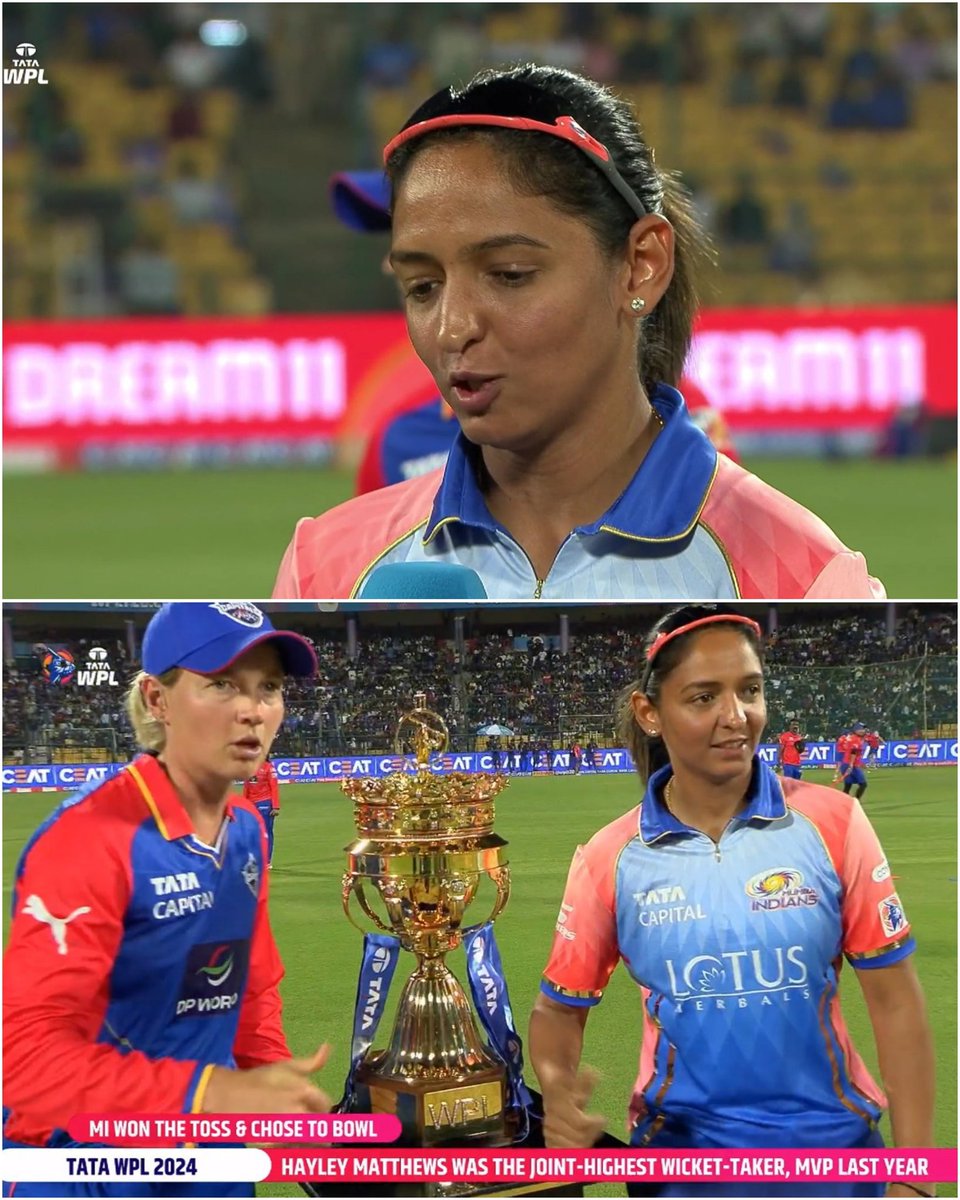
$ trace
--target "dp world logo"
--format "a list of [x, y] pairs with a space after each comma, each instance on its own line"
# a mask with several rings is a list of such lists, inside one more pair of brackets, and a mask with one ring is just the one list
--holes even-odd
[[16, 46], [13, 59], [14, 67], [3, 69], [3, 83], [15, 85], [36, 82], [43, 85], [47, 84], [44, 71], [40, 66], [36, 58], [37, 50], [36, 46], [31, 43], [24, 41]]
[[234, 968], [234, 956], [228, 945], [222, 945], [215, 948], [208, 961], [197, 969], [197, 973], [204, 976], [211, 987], [220, 988], [229, 978]]

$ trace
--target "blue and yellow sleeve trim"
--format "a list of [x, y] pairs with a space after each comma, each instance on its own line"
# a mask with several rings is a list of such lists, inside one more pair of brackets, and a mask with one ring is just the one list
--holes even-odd
[[916, 942], [912, 935], [872, 951], [855, 954], [847, 953], [846, 958], [855, 969], [859, 970], [880, 968], [889, 966], [907, 957], [916, 950]]
[[541, 992], [550, 998], [560, 1003], [575, 1007], [592, 1007], [599, 1003], [603, 996], [603, 991], [565, 989], [543, 976], [540, 986]]

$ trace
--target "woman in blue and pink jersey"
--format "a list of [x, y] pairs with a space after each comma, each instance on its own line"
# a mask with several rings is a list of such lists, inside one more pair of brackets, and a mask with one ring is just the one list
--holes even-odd
[[[912, 963], [913, 938], [878, 839], [857, 801], [818, 785], [780, 778], [755, 753], [767, 720], [759, 627], [751, 618], [714, 606], [685, 606], [665, 616], [647, 636], [640, 678], [620, 696], [621, 734], [631, 748], [645, 789], [641, 803], [577, 849], [568, 878], [555, 939], [530, 1025], [530, 1056], [544, 1095], [546, 1144], [560, 1147], [592, 1145], [604, 1121], [586, 1112], [591, 1080], [579, 1067], [586, 1019], [621, 958], [640, 989], [645, 1024], [638, 1073], [628, 1111], [632, 1146], [658, 1148], [880, 1147], [879, 1121], [889, 1102], [894, 1140], [899, 1147], [932, 1145], [933, 1055], [922, 994]], [[872, 1022], [886, 1096], [871, 1078], [848, 1036], [839, 1005], [839, 975], [843, 957], [854, 967]], [[882, 1195], [883, 1185], [855, 1181], [848, 1184], [664, 1185], [657, 1195]], [[886, 1195], [931, 1195], [930, 1183], [910, 1179], [890, 1182]]]
[[818, 517], [721, 454], [691, 417], [679, 386], [688, 354], [708, 250], [686, 193], [671, 173], [660, 170], [631, 105], [593, 81], [560, 68], [531, 65], [482, 72], [463, 87], [446, 87], [419, 106], [383, 150], [390, 185], [391, 267], [401, 292], [410, 341], [459, 424], [443, 467], [366, 494], [297, 524], [273, 588], [277, 597], [405, 599], [404, 581], [427, 580], [473, 573], [489, 599], [881, 598], [885, 593], [860, 554], [848, 548]]

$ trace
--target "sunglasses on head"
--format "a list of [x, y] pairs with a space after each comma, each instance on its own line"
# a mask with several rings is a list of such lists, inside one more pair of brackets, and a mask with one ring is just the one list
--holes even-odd
[[465, 93], [458, 93], [448, 87], [438, 92], [417, 109], [400, 132], [386, 146], [382, 155], [385, 165], [399, 147], [434, 130], [472, 126], [512, 129], [516, 131], [544, 133], [564, 141], [581, 151], [599, 171], [638, 217], [647, 215], [648, 210], [635, 192], [620, 174], [607, 147], [585, 130], [575, 118], [563, 112], [563, 105], [556, 98], [520, 80], [498, 80], [488, 85], [480, 85]]

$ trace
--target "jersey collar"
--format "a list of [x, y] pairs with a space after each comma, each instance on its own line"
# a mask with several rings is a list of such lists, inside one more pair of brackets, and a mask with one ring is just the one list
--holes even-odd
[[[704, 433], [692, 422], [681, 394], [676, 389], [660, 383], [650, 398], [664, 425], [638, 471], [619, 498], [595, 523], [577, 528], [584, 534], [610, 533], [634, 540], [650, 542], [673, 542], [689, 536], [708, 497], [717, 468], [717, 451]], [[506, 532], [489, 512], [478, 482], [480, 451], [459, 432], [453, 444], [422, 540], [426, 546], [442, 526], [455, 522], [493, 532]]]
[[[668, 835], [687, 835], [696, 832], [673, 816], [662, 800], [662, 792], [673, 773], [672, 767], [667, 765], [654, 773], [649, 779], [641, 807], [639, 822], [640, 837], [644, 843], [650, 844]], [[786, 816], [786, 803], [778, 776], [755, 755], [753, 761], [753, 771], [747, 793], [747, 808], [736, 816], [737, 822], [772, 821]]]
[[[193, 823], [164, 769], [154, 754], [146, 753], [139, 756], [124, 768], [136, 785], [159, 831], [166, 841], [171, 841], [195, 834]], [[232, 796], [227, 801], [226, 814], [232, 821], [234, 800]]]

